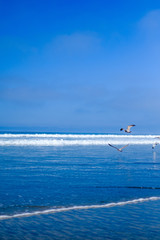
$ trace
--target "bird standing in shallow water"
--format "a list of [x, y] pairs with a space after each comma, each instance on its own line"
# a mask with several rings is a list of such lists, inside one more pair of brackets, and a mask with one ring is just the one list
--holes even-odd
[[160, 144], [156, 142], [156, 144], [155, 142], [152, 146], [152, 149], [154, 149], [156, 145]]
[[127, 129], [121, 128], [120, 131], [124, 130], [125, 132], [130, 133], [131, 133], [130, 128], [135, 126], [137, 125], [132, 124], [134, 125], [128, 125]]

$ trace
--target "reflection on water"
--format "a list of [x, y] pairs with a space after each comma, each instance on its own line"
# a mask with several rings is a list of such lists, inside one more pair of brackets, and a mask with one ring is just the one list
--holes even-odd
[[156, 158], [156, 153], [157, 152], [153, 151], [153, 159], [155, 162]]

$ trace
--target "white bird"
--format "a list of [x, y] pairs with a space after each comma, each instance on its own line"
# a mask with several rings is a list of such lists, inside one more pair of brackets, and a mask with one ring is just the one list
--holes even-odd
[[110, 144], [107, 144], [110, 146], [114, 148], [118, 151], [122, 152], [122, 148], [123, 149], [129, 145], [129, 144], [126, 145], [120, 148], [118, 148]]
[[156, 145], [160, 144], [156, 142], [152, 145], [152, 149], [154, 149]]
[[131, 133], [130, 128], [135, 126], [137, 125], [132, 124], [134, 125], [128, 125], [127, 129], [121, 128], [120, 131], [124, 130], [125, 132], [130, 133]]

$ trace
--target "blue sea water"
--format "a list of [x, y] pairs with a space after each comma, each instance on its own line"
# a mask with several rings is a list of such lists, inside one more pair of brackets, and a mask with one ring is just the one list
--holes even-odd
[[[160, 144], [152, 150], [152, 144], [160, 142], [156, 135], [132, 135], [100, 134], [66, 134], [44, 133], [4, 133], [0, 135], [0, 181], [1, 185], [0, 190], [0, 239], [116, 239], [160, 239]], [[117, 147], [121, 147], [127, 144], [130, 144], [120, 152], [108, 145], [108, 143], [112, 144]]]

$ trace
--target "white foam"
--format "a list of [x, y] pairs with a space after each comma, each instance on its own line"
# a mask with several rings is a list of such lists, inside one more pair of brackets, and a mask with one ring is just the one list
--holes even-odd
[[154, 144], [155, 140], [149, 139], [121, 139], [117, 140], [115, 139], [97, 140], [70, 140], [58, 139], [60, 140], [54, 139], [27, 139], [29, 140], [23, 139], [16, 139], [12, 140], [9, 139], [5, 140], [0, 140], [0, 146], [72, 146], [79, 145], [83, 146], [92, 145], [108, 145], [109, 143], [115, 145], [123, 145], [127, 144], [134, 145], [150, 145]]
[[113, 138], [111, 137], [118, 138], [137, 138], [152, 138], [159, 137], [160, 135], [131, 135], [129, 134], [125, 135], [107, 134], [51, 134], [47, 133], [43, 134], [44, 133], [27, 134], [10, 134], [5, 133], [7, 134], [0, 134], [0, 138]]
[[108, 143], [117, 145], [130, 144], [153, 144], [156, 142], [160, 142], [160, 139], [156, 139], [157, 135], [115, 135], [111, 134], [107, 135], [97, 134], [0, 134], [0, 146], [62, 146], [83, 145], [107, 145]]
[[69, 207], [55, 208], [41, 211], [29, 212], [22, 213], [11, 215], [0, 215], [0, 220], [10, 219], [13, 218], [26, 217], [38, 215], [47, 214], [51, 214], [60, 212], [64, 212], [68, 211], [77, 210], [96, 209], [101, 208], [109, 208], [113, 207], [126, 205], [129, 204], [135, 204], [148, 201], [153, 201], [160, 200], [160, 197], [150, 197], [148, 198], [141, 198], [127, 201], [114, 203], [110, 203], [101, 205], [93, 205], [77, 206]]

